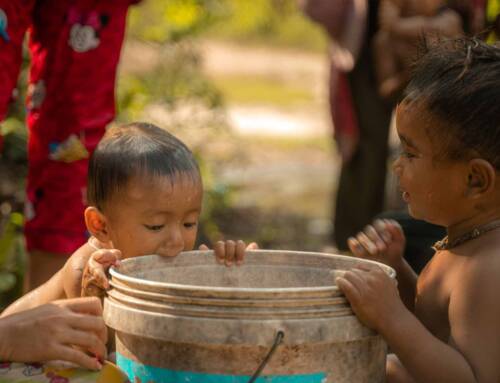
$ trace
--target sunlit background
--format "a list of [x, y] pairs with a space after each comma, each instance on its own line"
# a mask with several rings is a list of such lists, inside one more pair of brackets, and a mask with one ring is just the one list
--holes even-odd
[[[127, 35], [120, 64], [117, 85], [117, 122], [150, 121], [174, 133], [192, 148], [201, 164], [206, 191], [200, 240], [212, 242], [221, 238], [239, 238], [258, 242], [264, 248], [320, 251], [330, 245], [331, 219], [338, 165], [332, 138], [332, 130], [327, 103], [328, 73], [327, 40], [322, 30], [303, 15], [293, 0], [145, 0], [129, 11]], [[27, 52], [19, 84], [20, 94], [1, 127], [5, 140], [0, 197], [2, 217], [0, 250], [0, 307], [21, 292], [26, 257], [21, 233], [26, 165], [26, 130], [24, 122], [24, 95], [29, 58]]]

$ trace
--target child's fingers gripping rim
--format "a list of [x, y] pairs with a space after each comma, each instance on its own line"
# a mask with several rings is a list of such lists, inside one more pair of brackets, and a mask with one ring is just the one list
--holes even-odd
[[236, 265], [240, 265], [243, 263], [245, 255], [246, 247], [245, 241], [239, 240], [236, 242], [236, 252], [235, 257]]
[[97, 267], [93, 268], [89, 267], [89, 270], [92, 276], [93, 281], [92, 282], [98, 287], [108, 290], [110, 287], [109, 281], [103, 268]]
[[91, 279], [94, 284], [105, 289], [109, 289], [110, 285], [109, 284], [108, 277], [106, 276], [106, 272], [113, 263], [109, 263], [103, 264], [98, 262], [91, 257], [88, 262], [86, 271], [93, 277]]
[[346, 277], [337, 277], [335, 281], [340, 290], [343, 292], [349, 302], [353, 305], [358, 304], [356, 303], [360, 301], [360, 294], [356, 287], [350, 280], [345, 278]]
[[246, 248], [246, 250], [255, 250], [259, 249], [259, 245], [255, 242], [251, 242]]
[[103, 265], [107, 265], [110, 266], [114, 264], [118, 261], [119, 261], [121, 257], [121, 253], [119, 250], [113, 249], [103, 249], [97, 251], [93, 253], [89, 260], [89, 264], [91, 262], [96, 262]]
[[217, 241], [214, 247], [214, 250], [217, 263], [222, 264], [224, 263], [225, 259], [225, 242], [223, 241]]
[[235, 242], [231, 240], [227, 240], [225, 243], [225, 265], [229, 267], [233, 264], [235, 260], [236, 246]]
[[364, 272], [370, 272], [376, 269], [380, 269], [380, 267], [378, 265], [365, 263], [360, 263], [353, 268], [353, 270], [360, 270]]

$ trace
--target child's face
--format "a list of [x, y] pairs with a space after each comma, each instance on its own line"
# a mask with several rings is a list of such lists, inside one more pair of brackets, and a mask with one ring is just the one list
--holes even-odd
[[442, 129], [438, 120], [429, 113], [421, 103], [403, 103], [398, 106], [396, 120], [397, 131], [401, 141], [401, 154], [394, 164], [394, 171], [399, 179], [399, 184], [410, 213], [415, 218], [425, 220], [432, 223], [444, 226], [449, 226], [462, 220], [461, 214], [462, 210], [457, 208], [464, 203], [464, 199], [467, 174], [466, 162], [454, 161], [439, 158], [438, 153], [443, 150], [444, 144], [435, 136], [432, 141], [427, 131]]
[[201, 210], [203, 189], [201, 182], [196, 176], [189, 174], [181, 174], [172, 179], [166, 177], [132, 178], [123, 192], [118, 192], [107, 205], [104, 213], [108, 222], [108, 233], [112, 246], [122, 252], [123, 258], [127, 258], [151, 254], [157, 254], [163, 256], [175, 256], [182, 251], [192, 250], [195, 244], [198, 227], [198, 222]]

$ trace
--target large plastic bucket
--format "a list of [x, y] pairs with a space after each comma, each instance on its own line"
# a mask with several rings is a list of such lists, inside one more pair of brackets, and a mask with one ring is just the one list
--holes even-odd
[[[173, 259], [154, 255], [124, 260], [119, 268], [111, 270], [112, 286], [104, 306], [104, 317], [107, 324], [116, 331], [117, 363], [128, 375], [132, 382], [199, 383], [246, 383], [252, 380], [263, 383], [376, 383], [385, 381], [386, 344], [380, 336], [361, 324], [353, 314], [346, 299], [335, 284], [335, 278], [345, 270], [367, 261], [345, 256], [303, 252], [259, 250], [248, 252], [243, 266], [229, 268], [216, 264], [212, 251], [196, 251], [182, 253]], [[380, 266], [394, 278], [394, 271], [385, 265]]]

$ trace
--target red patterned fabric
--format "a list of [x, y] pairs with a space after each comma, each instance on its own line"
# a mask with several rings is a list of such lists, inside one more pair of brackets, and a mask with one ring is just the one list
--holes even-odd
[[106, 126], [115, 116], [115, 76], [125, 29], [126, 13], [131, 0], [39, 0], [24, 1], [0, 0], [0, 8], [7, 16], [7, 39], [0, 37], [0, 118], [4, 118], [19, 71], [22, 41], [25, 31], [30, 30], [29, 48], [31, 53], [31, 65], [26, 104], [28, 113], [27, 121], [29, 132], [28, 153], [29, 167], [27, 187], [26, 224], [25, 230], [28, 248], [64, 254], [70, 254], [87, 240], [83, 217], [88, 158], [102, 136]]

